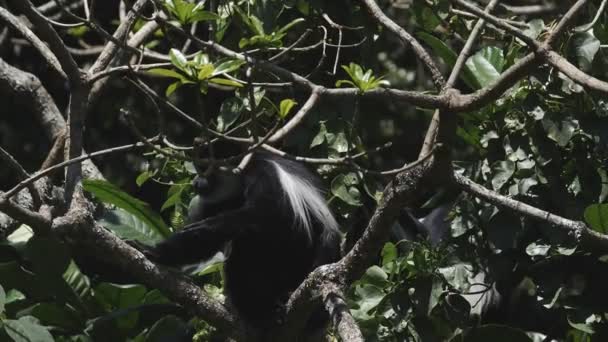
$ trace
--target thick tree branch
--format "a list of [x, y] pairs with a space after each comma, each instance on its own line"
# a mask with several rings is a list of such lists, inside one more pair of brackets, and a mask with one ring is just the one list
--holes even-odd
[[39, 30], [40, 34], [49, 45], [49, 47], [54, 54], [61, 65], [61, 68], [65, 73], [73, 86], [77, 86], [82, 83], [84, 79], [76, 62], [72, 57], [65, 45], [58, 34], [46, 19], [38, 12], [36, 10], [30, 0], [12, 0], [11, 3], [18, 9], [27, 16], [27, 17], [35, 26]]
[[[149, 0], [139, 0], [134, 3], [131, 9], [128, 13], [124, 21], [122, 21], [112, 36], [119, 41], [126, 37], [131, 28], [133, 23], [137, 18], [143, 8]], [[109, 41], [104, 49], [89, 70], [89, 73], [94, 74], [99, 72], [107, 68], [111, 61], [117, 53], [120, 47], [120, 46], [111, 41]]]
[[608, 236], [600, 234], [588, 228], [583, 222], [570, 220], [513, 199], [506, 197], [477, 184], [465, 177], [460, 175], [455, 175], [454, 180], [464, 191], [483, 199], [499, 207], [510, 210], [518, 214], [524, 215], [550, 224], [558, 228], [568, 231], [577, 241], [582, 247], [604, 254], [608, 252]]
[[282, 139], [300, 124], [315, 105], [319, 100], [321, 95], [320, 93], [321, 89], [314, 87], [308, 99], [302, 106], [298, 112], [282, 127], [268, 139], [268, 143], [275, 143]]
[[210, 298], [196, 285], [186, 280], [183, 276], [163, 269], [146, 259], [145, 256], [96, 223], [91, 216], [91, 210], [81, 195], [75, 194], [74, 202], [75, 204], [67, 215], [53, 220], [53, 230], [69, 239], [73, 239], [89, 249], [92, 255], [99, 257], [107, 258], [119, 267], [131, 273], [144, 284], [157, 288], [171, 299], [206, 319], [210, 323], [240, 340], [244, 340], [245, 333], [243, 329], [237, 329], [240, 325], [238, 319], [221, 304]]
[[20, 33], [35, 49], [39, 51], [42, 56], [53, 70], [63, 78], [66, 79], [67, 77], [63, 71], [59, 62], [55, 56], [43, 42], [23, 23], [7, 10], [0, 6], [0, 18], [8, 25]]
[[356, 342], [363, 342], [364, 340], [361, 331], [359, 327], [350, 313], [349, 309], [344, 299], [344, 296], [341, 290], [332, 284], [327, 284], [322, 286], [321, 291], [325, 308], [329, 314], [334, 329], [343, 341]]
[[[50, 141], [54, 141], [64, 133], [67, 127], [66, 122], [51, 96], [46, 90], [37, 77], [27, 72], [18, 69], [6, 63], [0, 57], [0, 94], [14, 98], [24, 108], [25, 112], [30, 112], [36, 121], [40, 123], [43, 128], [43, 132]], [[85, 160], [83, 166], [84, 172], [87, 178], [94, 178], [101, 179], [103, 177], [97, 167], [89, 160]]]
[[[481, 32], [485, 25], [485, 20], [481, 19], [478, 19], [469, 36], [456, 61], [447, 81], [442, 90], [444, 91], [453, 87], [455, 84], [459, 76], [461, 71], [470, 55], [473, 45], [481, 33]], [[419, 153], [419, 158], [429, 153], [432, 148], [435, 141], [440, 121], [441, 111], [437, 109], [434, 113], [430, 124], [427, 130], [423, 144], [423, 145]], [[486, 7], [485, 12], [491, 12], [497, 4], [499, 0], [492, 0]]]

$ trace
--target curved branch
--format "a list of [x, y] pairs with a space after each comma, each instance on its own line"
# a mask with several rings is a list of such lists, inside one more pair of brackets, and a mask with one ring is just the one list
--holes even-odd
[[431, 76], [437, 89], [441, 89], [444, 87], [445, 81], [435, 62], [421, 44], [411, 35], [404, 29], [388, 17], [383, 12], [374, 0], [361, 0], [366, 7], [373, 18], [389, 30], [394, 33], [407, 44], [411, 46], [417, 56], [431, 73]]
[[586, 226], [583, 222], [570, 220], [524, 203], [501, 195], [482, 186], [461, 175], [454, 175], [454, 181], [466, 192], [483, 199], [499, 207], [548, 223], [555, 227], [565, 230], [572, 234], [575, 238], [583, 247], [603, 253], [608, 252], [608, 236], [593, 231]]

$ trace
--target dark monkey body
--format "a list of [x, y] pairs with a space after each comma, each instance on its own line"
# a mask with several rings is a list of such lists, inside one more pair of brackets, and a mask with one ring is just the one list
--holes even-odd
[[336, 261], [339, 257], [340, 236], [337, 224], [318, 189], [316, 177], [300, 164], [265, 153], [256, 153], [245, 169], [238, 175], [227, 172], [216, 173], [207, 178], [197, 178], [193, 183], [198, 196], [192, 201], [189, 213], [190, 224], [148, 251], [148, 256], [159, 263], [174, 266], [189, 264], [208, 259], [229, 244], [225, 269], [226, 281], [225, 286], [228, 299], [245, 319], [257, 325], [267, 325], [280, 306], [285, 303], [290, 292], [294, 290], [315, 267]]

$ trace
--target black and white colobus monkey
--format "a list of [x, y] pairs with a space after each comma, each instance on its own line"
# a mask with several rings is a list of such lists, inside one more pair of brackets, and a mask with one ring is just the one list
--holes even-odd
[[289, 293], [295, 289], [315, 267], [336, 261], [339, 257], [340, 236], [337, 223], [319, 190], [317, 178], [303, 166], [295, 162], [266, 153], [255, 153], [245, 169], [239, 175], [228, 171], [214, 173], [206, 178], [197, 177], [193, 183], [197, 196], [193, 201], [189, 210], [190, 224], [146, 252], [153, 261], [172, 266], [189, 264], [208, 259], [230, 243], [224, 268], [226, 277], [225, 287], [227, 296], [232, 304], [247, 321], [259, 325], [265, 325], [269, 323], [279, 306], [287, 300]]

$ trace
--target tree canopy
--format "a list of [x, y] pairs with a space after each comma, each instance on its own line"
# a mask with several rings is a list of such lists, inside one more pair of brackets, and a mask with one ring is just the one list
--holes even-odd
[[179, 272], [150, 262], [137, 248], [137, 244], [154, 244], [183, 228], [193, 191], [191, 182], [204, 165], [227, 167], [237, 172], [246, 168], [252, 153], [263, 151], [303, 163], [324, 181], [326, 198], [343, 231], [342, 259], [314, 270], [290, 296], [275, 327], [262, 333], [275, 341], [302, 340], [307, 319], [319, 306], [329, 313], [329, 326], [314, 341], [608, 341], [608, 104], [608, 58], [603, 50], [608, 44], [607, 0], [285, 0], [4, 0], [0, 2], [0, 250], [0, 341], [260, 341], [262, 335], [243, 321], [223, 296], [222, 258], [218, 257]]

